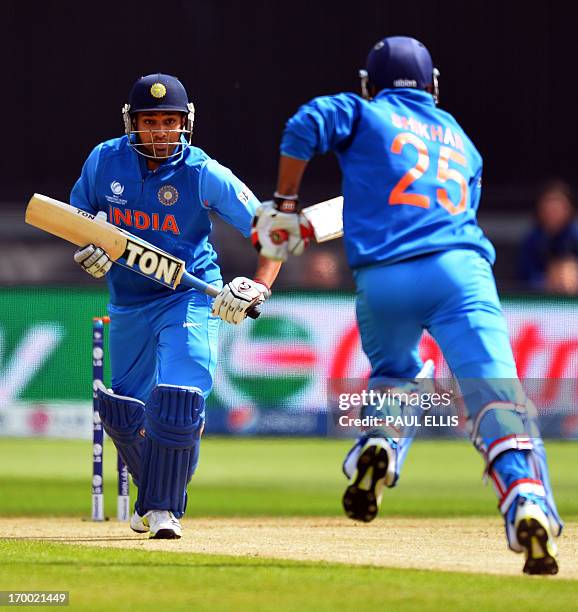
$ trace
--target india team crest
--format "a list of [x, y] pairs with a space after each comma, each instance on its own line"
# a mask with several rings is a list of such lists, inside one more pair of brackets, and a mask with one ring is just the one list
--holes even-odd
[[157, 99], [162, 98], [166, 95], [166, 87], [161, 83], [157, 82], [152, 85], [150, 91], [152, 96]]
[[159, 200], [162, 205], [168, 206], [172, 206], [177, 202], [179, 195], [177, 190], [174, 186], [170, 185], [163, 185], [159, 190], [157, 195]]

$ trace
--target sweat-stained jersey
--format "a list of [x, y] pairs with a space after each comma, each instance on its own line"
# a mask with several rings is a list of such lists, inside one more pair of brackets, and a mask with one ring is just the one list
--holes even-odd
[[343, 174], [342, 189], [344, 200], [344, 240], [349, 263], [355, 269], [378, 263], [392, 263], [428, 253], [456, 248], [474, 249], [492, 264], [495, 257], [494, 249], [477, 224], [476, 215], [481, 193], [482, 158], [460, 126], [450, 114], [436, 107], [431, 94], [418, 89], [383, 89], [373, 100], [366, 100], [355, 94], [347, 93], [316, 98], [301, 107], [286, 125], [281, 146], [281, 154], [306, 161], [315, 154], [333, 151], [337, 155]]
[[[108, 221], [184, 260], [188, 271], [209, 283], [215, 282], [221, 278], [214, 250], [208, 239], [212, 227], [209, 215], [211, 210], [235, 227], [245, 236], [249, 236], [252, 219], [260, 203], [252, 193], [231, 171], [212, 159], [200, 149], [192, 146], [184, 146], [181, 154], [165, 162], [155, 171], [147, 170], [145, 159], [128, 146], [127, 136], [100, 143], [94, 148], [83, 167], [81, 176], [73, 188], [70, 198], [71, 204], [93, 214], [106, 211]], [[154, 299], [172, 294], [172, 290], [121, 266], [113, 265], [107, 276], [111, 304], [118, 306], [129, 306], [148, 302]], [[191, 291], [180, 285], [176, 291]]]

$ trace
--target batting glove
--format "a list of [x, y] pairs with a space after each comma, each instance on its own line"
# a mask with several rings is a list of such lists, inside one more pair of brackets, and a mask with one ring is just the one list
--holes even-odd
[[313, 234], [313, 230], [309, 222], [300, 212], [282, 212], [277, 205], [271, 202], [265, 202], [256, 212], [252, 225], [251, 240], [253, 245], [259, 254], [270, 259], [280, 261], [286, 261], [289, 255], [301, 255], [308, 245]]
[[[75, 262], [79, 264], [85, 272], [96, 278], [101, 278], [109, 271], [112, 265], [112, 261], [107, 253], [102, 248], [97, 247], [93, 244], [90, 244], [77, 250], [74, 255]], [[107, 221], [107, 214], [103, 211], [99, 211], [96, 215], [96, 220]]]
[[95, 278], [101, 278], [109, 271], [112, 265], [112, 261], [107, 253], [102, 248], [96, 247], [93, 243], [77, 250], [74, 255], [75, 262], [79, 264], [83, 270]]
[[258, 281], [251, 280], [245, 277], [237, 277], [223, 287], [221, 291], [216, 297], [213, 303], [212, 314], [229, 323], [236, 325], [242, 322], [246, 318], [248, 310], [254, 306], [262, 303], [269, 297], [271, 293], [268, 287], [264, 284]]

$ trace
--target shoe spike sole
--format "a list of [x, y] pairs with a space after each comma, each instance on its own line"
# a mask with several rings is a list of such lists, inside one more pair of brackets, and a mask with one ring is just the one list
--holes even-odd
[[[378, 505], [375, 493], [375, 489], [379, 481], [385, 478], [388, 464], [388, 458], [385, 449], [373, 446], [366, 449], [360, 456], [357, 463], [357, 474], [355, 480], [347, 487], [342, 500], [344, 510], [348, 517], [354, 520], [365, 522], [370, 522], [377, 516], [378, 510]], [[363, 480], [370, 469], [372, 469], [370, 489], [361, 489], [359, 485]]]
[[521, 521], [517, 529], [517, 535], [518, 541], [526, 550], [527, 559], [523, 569], [523, 573], [534, 575], [554, 575], [558, 573], [558, 565], [556, 559], [550, 553], [548, 549], [548, 533], [544, 527], [540, 522], [533, 518], [526, 518]]

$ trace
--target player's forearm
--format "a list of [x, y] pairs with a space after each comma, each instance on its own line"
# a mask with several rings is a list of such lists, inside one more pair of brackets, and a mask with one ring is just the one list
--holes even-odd
[[256, 271], [254, 276], [255, 280], [260, 281], [269, 287], [272, 286], [280, 270], [282, 263], [281, 261], [276, 261], [260, 256], [259, 257]]
[[277, 187], [277, 193], [290, 196], [298, 194], [304, 172], [307, 165], [308, 161], [281, 155], [279, 165], [279, 173]]

